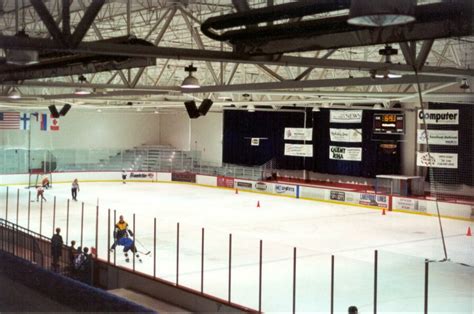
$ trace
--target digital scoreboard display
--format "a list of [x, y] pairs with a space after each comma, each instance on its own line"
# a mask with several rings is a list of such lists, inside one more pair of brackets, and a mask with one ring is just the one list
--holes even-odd
[[384, 134], [405, 134], [405, 117], [403, 113], [374, 113], [373, 129], [373, 133]]

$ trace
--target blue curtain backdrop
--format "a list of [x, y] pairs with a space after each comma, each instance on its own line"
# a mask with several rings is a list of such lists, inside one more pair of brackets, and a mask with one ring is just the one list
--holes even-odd
[[[307, 121], [307, 127], [311, 128], [311, 111], [307, 110], [305, 116], [305, 110], [295, 110], [294, 112], [270, 111], [263, 111], [249, 112], [241, 110], [224, 110], [223, 162], [228, 163], [250, 166], [261, 165], [274, 158], [276, 162], [276, 167], [282, 169], [304, 169], [305, 165], [310, 169], [312, 162], [311, 158], [307, 158], [284, 156], [284, 131], [285, 127], [292, 127], [303, 128], [305, 123], [305, 117]], [[251, 146], [251, 138], [260, 138], [260, 142], [258, 146]], [[287, 143], [302, 143], [295, 141], [287, 141]]]
[[[394, 153], [388, 154], [380, 148], [380, 143], [396, 143], [401, 137], [392, 135], [372, 135], [373, 122], [373, 111], [364, 109], [362, 123], [350, 124], [329, 124], [329, 109], [321, 108], [320, 112], [314, 112], [310, 109], [297, 110], [293, 112], [263, 111], [250, 112], [239, 110], [224, 110], [223, 162], [230, 163], [250, 166], [263, 164], [275, 157], [277, 169], [299, 170], [303, 169], [323, 173], [369, 177], [373, 177], [377, 174], [398, 174], [400, 170], [400, 146], [398, 145]], [[285, 143], [303, 144], [303, 142], [284, 140], [284, 127], [294, 127], [303, 128], [306, 121], [306, 128], [313, 128], [313, 140], [305, 144], [313, 144], [313, 158], [292, 157], [284, 155], [284, 147]], [[363, 143], [330, 143], [329, 128], [361, 128], [363, 133]], [[362, 161], [345, 161], [329, 159], [329, 145], [349, 147], [362, 147]], [[262, 138], [259, 146], [250, 146], [251, 138]]]

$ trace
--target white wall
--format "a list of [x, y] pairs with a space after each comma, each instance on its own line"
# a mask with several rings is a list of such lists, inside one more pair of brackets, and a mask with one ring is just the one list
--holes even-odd
[[167, 145], [171, 145], [171, 146], [181, 150], [187, 151], [191, 150], [190, 140], [191, 124], [190, 119], [186, 112], [181, 112], [174, 114], [160, 114], [160, 144]]
[[220, 165], [222, 164], [222, 147], [223, 127], [223, 114], [219, 112], [209, 112], [206, 116], [191, 120], [191, 149], [202, 152], [201, 153], [202, 160]]
[[[74, 110], [74, 106], [66, 116], [60, 118], [60, 131], [41, 131], [39, 122], [33, 121], [31, 125], [31, 149], [101, 149], [105, 148], [122, 149], [138, 146], [145, 144], [159, 144], [160, 135], [159, 118], [157, 115], [136, 113], [99, 113], [95, 111]], [[5, 131], [0, 133], [0, 147], [5, 148], [28, 148], [28, 131]]]

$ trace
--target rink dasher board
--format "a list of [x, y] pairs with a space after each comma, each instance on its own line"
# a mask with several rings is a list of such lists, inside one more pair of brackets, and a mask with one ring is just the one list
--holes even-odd
[[[265, 194], [295, 198], [368, 208], [381, 210], [383, 208], [390, 209], [390, 197], [392, 211], [430, 216], [437, 216], [437, 210], [435, 200], [424, 200], [406, 197], [390, 196], [380, 194], [357, 192], [339, 188], [330, 188], [314, 187], [306, 185], [295, 185], [287, 183], [278, 183], [227, 178], [234, 181], [234, 187], [228, 187], [218, 186], [219, 176], [214, 176], [194, 174], [196, 183], [171, 181], [172, 173], [156, 172], [132, 172], [139, 175], [125, 181], [128, 182], [155, 183], [192, 184], [206, 187], [226, 189], [237, 189], [237, 191]], [[77, 177], [80, 183], [105, 183], [122, 182], [122, 173], [118, 171], [80, 172], [53, 172], [53, 184], [69, 184]], [[438, 202], [442, 218], [447, 218], [468, 221], [474, 221], [471, 217], [473, 204], [466, 204], [443, 202]], [[28, 185], [29, 174], [8, 174], [0, 176], [0, 185]], [[374, 197], [378, 204], [370, 204]], [[153, 177], [147, 175], [154, 173]]]

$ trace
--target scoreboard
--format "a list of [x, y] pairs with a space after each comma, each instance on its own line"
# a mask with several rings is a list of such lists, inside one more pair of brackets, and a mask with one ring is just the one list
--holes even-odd
[[405, 115], [402, 113], [375, 113], [373, 123], [373, 133], [384, 134], [405, 134]]

